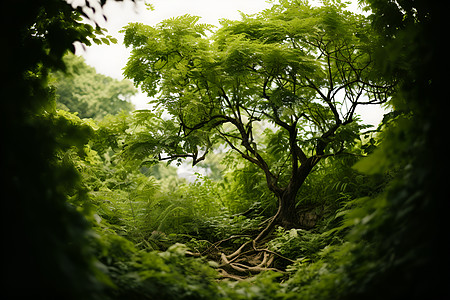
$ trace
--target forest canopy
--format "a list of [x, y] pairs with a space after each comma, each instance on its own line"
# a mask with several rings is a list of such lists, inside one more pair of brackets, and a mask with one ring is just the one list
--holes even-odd
[[71, 54], [73, 55], [66, 55], [63, 59], [66, 67], [65, 71], [59, 71], [54, 73], [55, 83], [53, 84], [56, 88], [57, 108], [67, 110], [73, 112], [77, 112], [80, 118], [91, 118], [95, 120], [100, 120], [109, 113], [113, 115], [122, 111], [131, 112], [134, 108], [130, 97], [138, 92], [130, 82], [125, 80], [120, 81], [104, 75], [97, 73], [94, 68], [87, 65], [82, 58]]
[[[3, 292], [13, 298], [36, 297], [75, 299], [400, 299], [448, 298], [448, 275], [442, 272], [448, 264], [445, 188], [441, 142], [446, 130], [438, 87], [444, 86], [434, 68], [442, 57], [435, 34], [441, 29], [442, 7], [431, 1], [362, 0], [367, 16], [350, 13], [342, 1], [325, 1], [315, 7], [306, 2], [279, 0], [271, 8], [235, 21], [223, 20], [219, 29], [200, 23], [197, 16], [186, 15], [170, 18], [155, 26], [132, 22], [123, 29], [125, 45], [132, 50], [123, 74], [153, 98], [153, 110], [133, 110], [128, 98], [137, 91], [126, 81], [118, 81], [99, 74], [74, 54], [73, 42], [110, 44], [117, 41], [98, 25], [84, 23], [107, 1], [82, 1], [78, 6], [55, 0], [30, 1], [25, 11], [20, 1], [8, 1], [3, 20], [6, 31], [4, 99], [1, 150], [5, 217], [2, 222], [6, 264]], [[357, 106], [383, 104], [393, 109], [375, 129], [364, 124], [355, 113]], [[185, 160], [211, 171], [191, 182], [177, 176], [176, 164]]]
[[[212, 148], [224, 145], [260, 169], [264, 174], [268, 188], [278, 199], [279, 211], [275, 219], [286, 227], [299, 225], [297, 193], [316, 164], [328, 157], [360, 154], [354, 147], [367, 126], [357, 123], [356, 106], [382, 104], [388, 101], [394, 82], [388, 82], [376, 72], [372, 58], [374, 34], [365, 17], [348, 12], [341, 6], [328, 3], [320, 7], [312, 7], [305, 3], [283, 2], [255, 16], [243, 16], [242, 21], [222, 21], [222, 26], [210, 39], [206, 33], [212, 26], [197, 23], [200, 18], [188, 15], [166, 20], [154, 28], [139, 23], [129, 24], [125, 29], [124, 45], [132, 47], [132, 54], [123, 73], [151, 96], [158, 95], [154, 103], [173, 117], [168, 121], [164, 121], [163, 129], [144, 128], [129, 146], [131, 152], [152, 153], [160, 156], [161, 149], [169, 155], [163, 159], [174, 160], [181, 157], [191, 157], [194, 165], [203, 159]], [[155, 134], [147, 135], [152, 130], [164, 130], [165, 139], [170, 139], [174, 142], [167, 147], [157, 142], [165, 143], [164, 138], [154, 139]], [[167, 122], [171, 123], [172, 132], [168, 131]], [[147, 118], [156, 118], [152, 111]]]

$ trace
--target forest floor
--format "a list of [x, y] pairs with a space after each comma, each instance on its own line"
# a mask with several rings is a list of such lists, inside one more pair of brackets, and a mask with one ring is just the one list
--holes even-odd
[[[215, 262], [222, 279], [240, 281], [245, 280], [265, 271], [273, 271], [282, 274], [286, 274], [285, 267], [296, 262], [294, 260], [269, 249], [269, 242], [276, 238], [275, 229], [275, 225], [270, 222], [276, 217], [274, 216], [261, 223], [262, 227], [261, 231], [257, 233], [237, 235], [233, 235], [229, 237], [213, 243], [205, 250], [201, 252], [192, 252], [188, 251], [188, 255], [196, 257], [204, 257], [211, 261]], [[313, 213], [309, 210], [304, 210], [300, 216], [300, 227], [311, 229], [315, 226], [317, 221], [324, 216]], [[240, 245], [233, 241], [246, 239]]]
[[194, 253], [190, 252], [187, 254], [194, 256], [202, 256], [217, 263], [218, 270], [221, 275], [221, 279], [228, 279], [240, 281], [251, 277], [264, 271], [275, 271], [281, 273], [285, 273], [284, 270], [275, 267], [274, 264], [275, 258], [279, 258], [288, 262], [293, 263], [294, 261], [270, 250], [266, 246], [267, 241], [271, 240], [274, 236], [267, 236], [263, 242], [256, 244], [255, 239], [251, 239], [242, 244], [236, 250], [236, 246], [222, 245], [234, 239], [239, 239], [249, 236], [243, 235], [237, 235], [217, 242], [211, 245], [211, 247], [202, 253]]

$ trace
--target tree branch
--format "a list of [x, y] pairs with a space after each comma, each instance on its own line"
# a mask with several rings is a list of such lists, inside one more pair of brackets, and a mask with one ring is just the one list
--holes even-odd
[[191, 131], [185, 135], [187, 136], [192, 132], [196, 130], [200, 129], [211, 122], [212, 120], [217, 119], [224, 119], [214, 123], [213, 127], [229, 122], [231, 122], [230, 120], [231, 118], [227, 116], [223, 115], [217, 115], [209, 117], [208, 119], [198, 123], [191, 127], [191, 126], [186, 125], [186, 122], [184, 121], [182, 116], [180, 115], [181, 126], [185, 129], [187, 129]]
[[158, 160], [161, 161], [170, 160], [174, 160], [178, 158], [191, 158], [193, 159], [192, 166], [194, 166], [198, 163], [202, 161], [206, 158], [206, 156], [209, 151], [208, 147], [200, 158], [199, 156], [198, 158], [198, 152], [195, 152], [191, 154], [176, 154], [164, 157], [161, 157], [160, 153], [158, 156]]
[[311, 88], [315, 90], [327, 104], [332, 112], [334, 116], [336, 123], [339, 124], [342, 122], [340, 118], [339, 114], [335, 106], [332, 102], [330, 98], [323, 94], [317, 86], [309, 79], [305, 77], [307, 81]]

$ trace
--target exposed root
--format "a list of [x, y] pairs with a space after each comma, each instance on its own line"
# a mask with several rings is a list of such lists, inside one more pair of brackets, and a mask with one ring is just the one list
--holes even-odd
[[[240, 246], [236, 251], [229, 255], [227, 255], [222, 252], [220, 255], [221, 262], [219, 268], [222, 274], [227, 274], [223, 277], [233, 279], [233, 276], [238, 276], [238, 277], [254, 275], [264, 271], [273, 271], [281, 273], [285, 273], [285, 272], [272, 266], [272, 265], [276, 256], [289, 261], [289, 262], [293, 262], [293, 261], [267, 249], [257, 249], [255, 246], [255, 240], [251, 240]], [[246, 250], [246, 247], [251, 249]], [[234, 275], [230, 277], [230, 274]]]
[[225, 257], [228, 259], [232, 259], [238, 255], [241, 254], [242, 250], [249, 244], [253, 241], [250, 241], [252, 240], [248, 241], [242, 245], [233, 253]]
[[259, 264], [254, 266], [245, 264], [241, 262], [231, 262], [228, 260], [226, 255], [222, 253], [221, 256], [222, 263], [219, 267], [223, 270], [228, 274], [231, 272], [237, 275], [251, 275], [270, 270], [282, 273], [286, 273], [285, 272], [275, 268], [269, 266], [273, 263], [274, 256], [265, 252], [263, 260]]
[[258, 234], [256, 238], [249, 240], [244, 243], [236, 250], [230, 254], [226, 254], [221, 244], [229, 241], [235, 238], [250, 237], [249, 235], [235, 235], [211, 244], [211, 246], [201, 253], [186, 253], [192, 256], [202, 256], [206, 255], [215, 261], [219, 260], [219, 264], [218, 269], [222, 278], [240, 281], [264, 271], [273, 271], [285, 274], [286, 272], [273, 266], [276, 259], [280, 259], [294, 264], [294, 260], [288, 258], [281, 255], [262, 246], [269, 240], [275, 226], [278, 217], [280, 213], [280, 208], [277, 213], [272, 217], [260, 224], [265, 225], [264, 229]]
[[[257, 248], [256, 239], [243, 243], [237, 250], [232, 253], [227, 255], [218, 248], [219, 244], [225, 240], [217, 242], [210, 247], [209, 250], [213, 248], [217, 251], [209, 252], [207, 256], [215, 260], [220, 259], [218, 269], [222, 278], [240, 281], [259, 273], [266, 271], [273, 271], [285, 274], [286, 272], [275, 267], [272, 266], [276, 258], [281, 259], [293, 263], [294, 261], [266, 248]], [[196, 257], [204, 256], [204, 252], [202, 253], [186, 251], [186, 255]], [[229, 240], [235, 237], [231, 237], [226, 240]]]
[[221, 278], [230, 279], [238, 281], [242, 281], [246, 279], [248, 277], [242, 276], [240, 276], [232, 274], [227, 273], [224, 269], [220, 269], [219, 273], [220, 271]]
[[269, 253], [273, 255], [273, 256], [277, 256], [284, 260], [288, 261], [289, 262], [294, 263], [295, 261], [280, 254], [275, 252], [268, 249], [258, 249], [256, 248], [256, 244], [253, 240], [253, 246], [255, 251], [264, 251], [265, 253]]
[[226, 242], [235, 238], [250, 237], [250, 235], [233, 235], [225, 239], [212, 243], [208, 241], [206, 241], [212, 245], [208, 247], [208, 248], [200, 253], [201, 256], [203, 256], [215, 251], [220, 252], [221, 252], [221, 249], [219, 247], [222, 243]]
[[281, 211], [281, 206], [279, 206], [277, 211], [275, 215], [271, 218], [269, 218], [269, 223], [259, 234], [254, 240], [253, 243], [255, 249], [255, 247], [256, 243], [260, 241], [264, 238], [270, 234], [274, 227], [276, 223], [275, 222], [277, 219]]
[[201, 253], [188, 251], [185, 251], [185, 254], [188, 256], [197, 257], [201, 257]]

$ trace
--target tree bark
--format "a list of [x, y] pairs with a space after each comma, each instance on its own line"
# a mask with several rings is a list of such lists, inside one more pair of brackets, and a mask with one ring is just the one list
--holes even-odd
[[295, 194], [291, 193], [283, 193], [283, 195], [278, 199], [279, 203], [279, 213], [277, 217], [276, 223], [277, 223], [286, 229], [294, 228], [298, 224], [299, 218], [296, 207]]
[[314, 156], [307, 159], [304, 163], [300, 165], [296, 173], [292, 176], [290, 181], [287, 187], [283, 189], [282, 193], [278, 195], [279, 207], [279, 214], [278, 212], [276, 223], [280, 224], [285, 229], [297, 227], [301, 225], [297, 207], [296, 197], [299, 190], [305, 181], [307, 177], [312, 170], [314, 166], [319, 161], [319, 157]]

